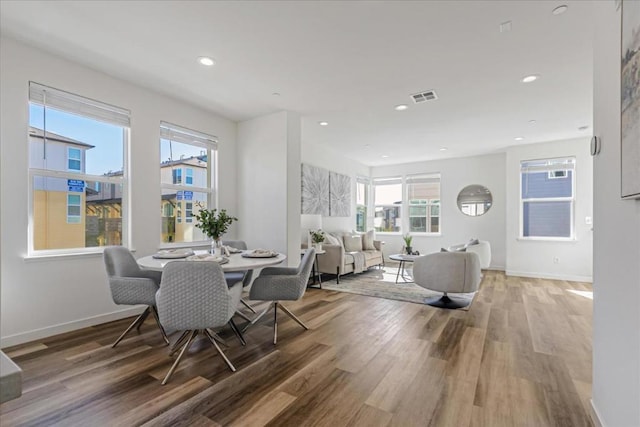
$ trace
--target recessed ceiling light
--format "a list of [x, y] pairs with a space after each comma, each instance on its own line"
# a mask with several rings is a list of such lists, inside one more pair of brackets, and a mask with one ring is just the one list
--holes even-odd
[[281, 94], [277, 92], [273, 92], [272, 95], [272, 96], [279, 97]]
[[524, 83], [528, 83], [536, 81], [539, 77], [539, 75], [529, 75], [524, 77], [520, 80]]
[[321, 126], [328, 126], [329, 123], [326, 121], [321, 121], [317, 123]]
[[578, 130], [582, 130], [580, 131], [586, 130], [590, 127], [586, 125], [578, 127]]
[[198, 57], [198, 62], [203, 65], [208, 66], [212, 66], [216, 63], [215, 62], [212, 58], [204, 56], [200, 56], [202, 57]]
[[448, 150], [448, 148], [446, 147], [442, 147], [438, 150], [443, 152]]
[[397, 105], [393, 108], [397, 111], [402, 111], [408, 109], [408, 106], [404, 104], [399, 104], [401, 105]]
[[389, 155], [383, 155], [380, 157], [385, 158], [389, 158]]
[[559, 15], [567, 11], [568, 7], [567, 5], [560, 5], [552, 10], [552, 14], [555, 15]]
[[535, 120], [529, 120], [528, 123], [532, 125], [536, 124], [538, 122]]
[[524, 139], [524, 137], [515, 137], [514, 140], [519, 141], [525, 140]]

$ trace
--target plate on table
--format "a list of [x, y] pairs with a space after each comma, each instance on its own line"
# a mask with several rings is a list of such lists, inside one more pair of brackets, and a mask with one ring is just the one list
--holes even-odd
[[220, 264], [224, 264], [229, 262], [229, 259], [225, 257], [217, 256], [219, 255], [203, 254], [199, 254], [197, 255], [192, 255], [187, 257], [186, 260], [189, 261], [214, 261], [219, 263]]
[[270, 258], [279, 256], [278, 252], [272, 251], [273, 250], [255, 249], [257, 250], [249, 251], [242, 253], [242, 257], [249, 258]]
[[243, 250], [235, 248], [230, 246], [226, 246], [230, 254], [242, 253], [243, 251]]
[[189, 248], [185, 249], [173, 249], [163, 250], [159, 251], [151, 257], [158, 259], [179, 259], [188, 257], [194, 254], [193, 250]]

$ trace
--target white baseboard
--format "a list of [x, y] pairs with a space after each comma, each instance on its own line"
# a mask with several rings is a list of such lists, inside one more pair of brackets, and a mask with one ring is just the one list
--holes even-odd
[[604, 427], [604, 424], [601, 419], [592, 399], [590, 399], [590, 410], [591, 408], [590, 415], [592, 420], [595, 426], [596, 427]]
[[76, 330], [132, 316], [138, 315], [143, 311], [144, 307], [140, 306], [138, 307], [133, 307], [109, 313], [77, 320], [34, 330], [8, 336], [0, 338], [0, 348], [4, 348], [25, 343]]
[[558, 280], [572, 281], [579, 282], [585, 282], [592, 283], [593, 281], [592, 276], [579, 276], [575, 275], [555, 274], [544, 273], [526, 272], [507, 270], [506, 273], [507, 276], [515, 276], [532, 278], [536, 278]]
[[492, 265], [488, 267], [487, 270], [496, 271], [500, 271], [504, 272], [505, 271], [505, 267], [503, 266], [496, 266]]

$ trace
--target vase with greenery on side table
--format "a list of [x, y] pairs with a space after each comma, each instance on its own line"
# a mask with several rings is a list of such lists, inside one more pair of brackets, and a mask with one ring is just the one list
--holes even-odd
[[405, 243], [405, 249], [407, 254], [411, 255], [412, 253], [412, 245], [411, 247], [412, 241], [412, 237], [411, 235], [407, 233], [408, 234], [403, 235], [403, 239]]
[[320, 230], [311, 230], [309, 231], [311, 238], [311, 240], [316, 251], [322, 251], [322, 243], [325, 239], [325, 235], [324, 231]]
[[195, 204], [200, 208], [198, 212], [193, 214], [197, 221], [196, 227], [202, 230], [204, 234], [211, 239], [211, 254], [223, 255], [221, 240], [223, 235], [227, 232], [229, 227], [233, 222], [239, 220], [235, 217], [229, 216], [224, 208], [219, 211], [216, 209], [207, 209], [199, 203]]

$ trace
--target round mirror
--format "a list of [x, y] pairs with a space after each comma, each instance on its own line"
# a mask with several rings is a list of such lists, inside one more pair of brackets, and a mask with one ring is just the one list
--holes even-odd
[[480, 216], [486, 213], [492, 207], [492, 195], [489, 189], [481, 185], [469, 185], [462, 189], [458, 195], [457, 202], [458, 207], [462, 213], [471, 216]]

